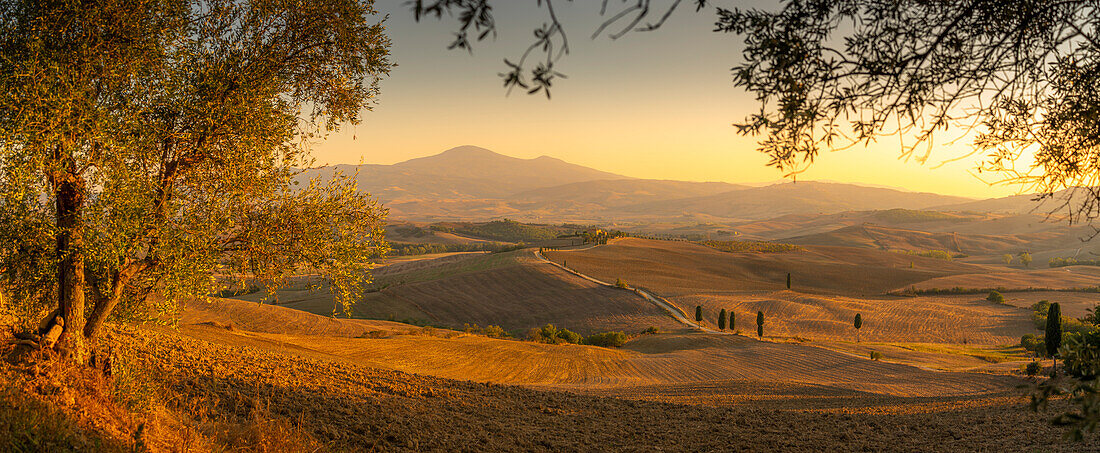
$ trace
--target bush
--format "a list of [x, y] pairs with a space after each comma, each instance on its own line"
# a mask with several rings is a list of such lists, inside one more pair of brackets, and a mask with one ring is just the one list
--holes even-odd
[[1025, 370], [1026, 376], [1033, 377], [1039, 374], [1041, 370], [1041, 366], [1039, 362], [1033, 361], [1026, 365]]
[[627, 284], [624, 283], [621, 279], [617, 279], [615, 285], [615, 287], [623, 289], [625, 289], [627, 288]]
[[585, 340], [585, 344], [604, 347], [621, 347], [627, 340], [627, 336], [622, 332], [606, 332], [589, 335]]
[[882, 354], [876, 351], [871, 351], [869, 355], [870, 359], [874, 361], [878, 361], [882, 359]]
[[986, 299], [991, 302], [999, 304], [1004, 304], [1005, 300], [1003, 296], [1000, 292], [996, 291], [991, 291]]
[[1026, 334], [1021, 337], [1021, 346], [1026, 350], [1034, 353], [1037, 355], [1043, 355], [1045, 347], [1045, 341], [1043, 336], [1038, 336], [1034, 334]]
[[557, 332], [557, 338], [562, 341], [573, 344], [579, 344], [583, 341], [583, 337], [581, 335], [566, 329], [562, 329]]
[[650, 326], [642, 331], [641, 333], [642, 335], [659, 334], [660, 332], [658, 328], [654, 326]]

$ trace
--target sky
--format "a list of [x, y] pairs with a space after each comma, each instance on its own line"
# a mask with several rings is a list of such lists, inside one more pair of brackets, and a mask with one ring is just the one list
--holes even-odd
[[[570, 41], [571, 53], [558, 62], [557, 69], [569, 77], [555, 82], [552, 99], [517, 92], [507, 95], [497, 74], [504, 70], [503, 58], [516, 58], [532, 40], [532, 28], [545, 22], [545, 13], [534, 0], [494, 2], [499, 31], [497, 37], [476, 44], [473, 53], [446, 48], [456, 23], [453, 19], [414, 21], [403, 0], [375, 0], [392, 42], [392, 59], [398, 65], [382, 82], [380, 95], [372, 111], [362, 114], [362, 124], [346, 127], [312, 148], [318, 164], [393, 163], [438, 153], [455, 146], [474, 145], [519, 158], [547, 156], [629, 177], [741, 183], [776, 181], [785, 175], [767, 164], [768, 157], [756, 150], [757, 138], [738, 135], [733, 125], [760, 108], [754, 98], [733, 85], [730, 69], [740, 62], [740, 43], [735, 35], [712, 32], [716, 16], [712, 8], [696, 13], [688, 1], [657, 32], [631, 33], [617, 40], [591, 37], [601, 20], [596, 1], [555, 2]], [[1019, 194], [1019, 187], [986, 182], [976, 176], [977, 156], [934, 167], [969, 152], [968, 140], [934, 148], [931, 159], [925, 164], [900, 159], [901, 139], [888, 136], [869, 146], [823, 152], [798, 180], [830, 180], [980, 198]]]

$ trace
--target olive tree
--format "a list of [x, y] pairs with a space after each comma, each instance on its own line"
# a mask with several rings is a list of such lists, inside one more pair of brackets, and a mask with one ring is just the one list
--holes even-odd
[[293, 272], [311, 272], [323, 277], [343, 304], [353, 302], [365, 281], [367, 260], [386, 251], [381, 228], [386, 211], [358, 191], [349, 177], [291, 187], [294, 169], [309, 165], [308, 144], [347, 122], [356, 122], [378, 92], [378, 80], [389, 72], [388, 42], [381, 24], [372, 19], [372, 1], [341, 0], [307, 3], [284, 0], [109, 0], [98, 2], [0, 0], [0, 270], [0, 285], [24, 314], [54, 312], [52, 323], [63, 327], [55, 347], [76, 361], [86, 356], [86, 339], [95, 336], [108, 318], [163, 319], [186, 297], [208, 295], [218, 284], [217, 276], [257, 275], [272, 289]]

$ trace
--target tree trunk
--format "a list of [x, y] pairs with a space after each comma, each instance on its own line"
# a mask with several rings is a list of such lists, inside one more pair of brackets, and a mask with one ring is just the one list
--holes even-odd
[[91, 339], [97, 335], [105, 320], [117, 305], [127, 284], [136, 274], [146, 269], [150, 266], [148, 259], [139, 261], [129, 262], [118, 271], [114, 273], [110, 291], [106, 296], [97, 299], [84, 328], [84, 337]]
[[58, 296], [60, 315], [65, 321], [64, 329], [57, 343], [57, 349], [73, 360], [82, 362], [88, 357], [84, 334], [85, 314], [85, 292], [86, 286], [85, 275], [83, 225], [83, 210], [86, 199], [82, 180], [78, 176], [70, 174], [57, 182], [56, 190], [57, 252], [59, 261], [58, 268]]

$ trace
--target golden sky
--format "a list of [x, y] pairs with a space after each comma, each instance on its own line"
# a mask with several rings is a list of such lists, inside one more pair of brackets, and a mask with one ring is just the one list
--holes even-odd
[[[736, 36], [712, 33], [713, 12], [696, 13], [686, 7], [655, 33], [632, 33], [616, 41], [605, 38], [588, 39], [600, 17], [592, 5], [568, 4], [562, 13], [573, 51], [560, 62], [560, 70], [569, 77], [556, 83], [552, 99], [515, 93], [507, 97], [496, 74], [503, 69], [502, 58], [516, 56], [529, 43], [530, 27], [542, 23], [541, 11], [528, 3], [497, 2], [497, 14], [501, 27], [497, 40], [482, 42], [473, 53], [445, 50], [453, 22], [415, 24], [399, 0], [381, 0], [376, 8], [390, 15], [386, 26], [393, 42], [393, 57], [398, 66], [384, 82], [378, 106], [363, 115], [363, 124], [346, 128], [313, 147], [319, 164], [352, 163], [392, 163], [437, 153], [459, 145], [476, 145], [513, 157], [530, 158], [546, 155], [566, 161], [632, 177], [740, 183], [778, 180], [783, 173], [766, 165], [767, 157], [756, 150], [756, 138], [739, 136], [732, 125], [760, 107], [750, 96], [733, 86], [729, 70], [740, 60]], [[940, 162], [969, 152], [968, 141], [935, 148], [928, 164], [899, 160], [900, 145], [898, 137], [885, 137], [871, 146], [823, 153], [811, 168], [797, 177], [801, 180], [832, 180], [982, 198], [1018, 194], [1019, 187], [989, 184], [973, 175], [977, 156], [932, 169]]]

